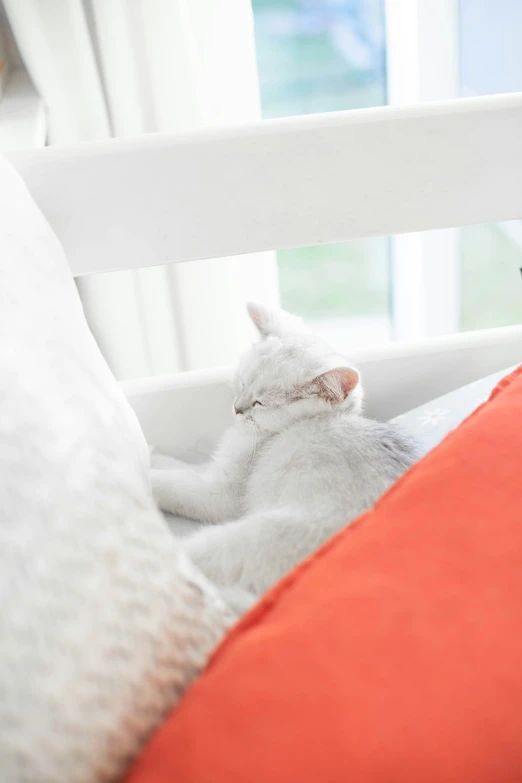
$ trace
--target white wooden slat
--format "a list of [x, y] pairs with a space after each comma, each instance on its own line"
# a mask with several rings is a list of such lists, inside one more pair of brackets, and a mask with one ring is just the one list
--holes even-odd
[[63, 243], [75, 275], [289, 247], [338, 241], [354, 238], [515, 219], [522, 217], [522, 93], [433, 103], [407, 107], [387, 107], [269, 121], [231, 128], [179, 135], [156, 134], [68, 148], [53, 148], [27, 153], [15, 152], [10, 156]]

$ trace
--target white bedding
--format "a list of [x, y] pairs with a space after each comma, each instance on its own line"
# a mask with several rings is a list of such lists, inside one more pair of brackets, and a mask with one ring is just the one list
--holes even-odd
[[482, 378], [437, 398], [393, 419], [398, 422], [421, 442], [425, 452], [430, 450], [440, 443], [447, 434], [454, 429], [477, 408], [488, 399], [492, 391], [501, 379], [510, 373], [516, 367], [511, 367]]

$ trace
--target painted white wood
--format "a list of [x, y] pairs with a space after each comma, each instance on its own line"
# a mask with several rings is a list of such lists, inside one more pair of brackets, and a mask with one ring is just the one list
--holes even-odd
[[268, 121], [231, 128], [178, 135], [159, 134], [85, 145], [71, 149], [51, 148], [38, 152], [14, 153], [10, 156], [65, 247], [75, 275], [280, 248], [345, 240], [355, 237], [398, 233], [520, 218], [522, 211], [522, 94], [456, 100], [409, 107], [387, 107]]
[[[446, 336], [406, 345], [397, 343], [376, 349], [363, 351], [352, 357], [361, 371], [366, 392], [366, 411], [369, 416], [386, 420], [472, 381], [521, 362], [522, 356], [522, 325]], [[162, 452], [197, 460], [209, 453], [216, 441], [232, 419], [231, 368], [217, 369], [130, 381], [123, 384], [124, 391], [137, 414], [147, 441]]]
[[[388, 102], [394, 106], [455, 98], [459, 95], [459, 0], [386, 0], [386, 46]], [[457, 332], [460, 327], [460, 231], [454, 228], [448, 228], [441, 231], [415, 232], [391, 236], [393, 329], [395, 340], [419, 340], [426, 337]]]

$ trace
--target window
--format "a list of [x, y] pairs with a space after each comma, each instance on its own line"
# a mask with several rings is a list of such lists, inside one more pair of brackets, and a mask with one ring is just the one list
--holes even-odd
[[[493, 16], [489, 0], [440, 0], [432, 4], [421, 0], [253, 0], [257, 54], [263, 116], [267, 118], [399, 103], [407, 103], [522, 89], [522, 53], [516, 37], [522, 25], [522, 5], [516, 0], [498, 0]], [[280, 251], [277, 255], [282, 306], [300, 314], [340, 350], [394, 338], [408, 340], [457, 331], [518, 323], [522, 317], [522, 286], [519, 269], [522, 265], [522, 227], [521, 223], [470, 227]]]
[[[522, 89], [521, 0], [243, 0], [151, 3], [144, 0], [115, 4], [84, 0], [68, 3], [4, 3], [0, 2], [0, 31], [6, 34], [0, 57], [0, 148], [77, 143], [159, 131], [173, 133], [258, 120], [258, 75], [264, 118], [428, 101]], [[252, 297], [272, 305], [280, 296], [283, 306], [300, 314], [340, 350], [397, 339], [412, 340], [434, 335], [521, 322], [522, 310], [522, 223], [513, 223], [450, 229], [279, 251], [276, 264], [272, 253], [92, 276], [77, 282], [89, 324], [117, 377], [126, 378], [231, 363], [250, 342], [243, 304]], [[250, 2], [254, 12], [255, 46]], [[59, 15], [62, 4], [70, 13]]]
[[[258, 66], [263, 116], [267, 118], [383, 105], [387, 102], [384, 49], [384, 6], [380, 0], [253, 0]], [[381, 342], [391, 339], [391, 288], [389, 242], [385, 237], [280, 251], [277, 255], [282, 306], [300, 314], [324, 336], [341, 349], [344, 345]]]
[[[522, 220], [506, 223], [468, 227], [460, 230], [461, 252], [461, 329], [473, 329], [521, 323], [522, 318], [522, 284], [519, 270], [522, 266]], [[522, 91], [522, 49], [520, 45], [520, 31], [522, 27], [522, 4], [517, 0], [496, 0], [494, 7], [486, 0], [459, 0], [460, 52], [459, 93], [463, 96]]]

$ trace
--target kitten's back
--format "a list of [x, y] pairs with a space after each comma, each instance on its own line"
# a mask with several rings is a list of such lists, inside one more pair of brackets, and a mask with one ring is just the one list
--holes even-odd
[[247, 489], [246, 506], [251, 510], [276, 504], [298, 506], [302, 509], [334, 520], [333, 525], [348, 521], [371, 506], [395, 480], [401, 476], [419, 456], [415, 443], [398, 425], [374, 421], [357, 414], [340, 410], [295, 422], [273, 438], [266, 444], [253, 467]]

